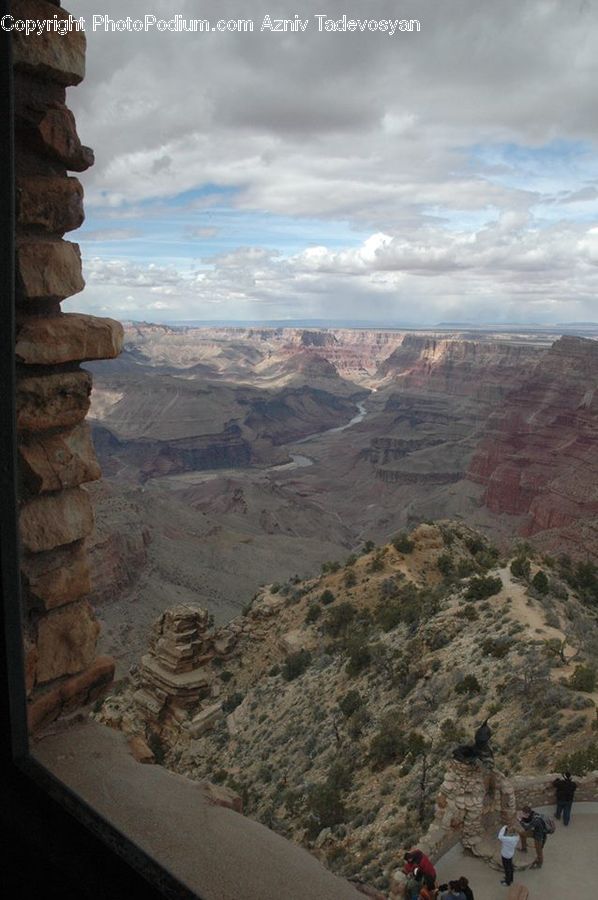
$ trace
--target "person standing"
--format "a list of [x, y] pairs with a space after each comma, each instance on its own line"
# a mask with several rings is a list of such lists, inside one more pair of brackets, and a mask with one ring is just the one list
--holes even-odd
[[409, 876], [414, 876], [417, 881], [422, 882], [430, 888], [434, 888], [436, 881], [436, 871], [430, 859], [419, 849], [414, 849], [404, 855], [405, 864], [402, 871]]
[[536, 853], [536, 859], [532, 864], [531, 868], [541, 868], [543, 864], [543, 849], [546, 842], [547, 834], [546, 825], [543, 818], [529, 806], [525, 806], [522, 811], [522, 815], [519, 821], [523, 829], [519, 835], [521, 842], [521, 848], [523, 852], [527, 852], [527, 837], [529, 833], [533, 836]]
[[516, 828], [505, 824], [500, 830], [497, 837], [501, 844], [501, 859], [505, 877], [500, 883], [509, 886], [512, 884], [514, 875], [513, 860], [516, 848], [519, 842], [519, 834]]
[[466, 900], [474, 900], [474, 895], [468, 880], [465, 876], [461, 876], [458, 880], [459, 885], [460, 889], [464, 896]]
[[562, 778], [558, 778], [553, 781], [553, 785], [556, 791], [556, 809], [555, 818], [560, 821], [562, 813], [564, 827], [568, 826], [570, 821], [572, 805], [574, 800], [574, 795], [577, 788], [577, 783], [572, 780], [571, 772], [565, 772]]

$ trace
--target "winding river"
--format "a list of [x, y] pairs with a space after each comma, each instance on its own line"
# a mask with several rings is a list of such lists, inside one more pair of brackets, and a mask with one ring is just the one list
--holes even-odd
[[[292, 442], [289, 446], [297, 446], [308, 442], [317, 438], [323, 438], [325, 435], [342, 432], [362, 421], [367, 416], [367, 412], [364, 401], [357, 402], [358, 412], [350, 421], [343, 425], [334, 427], [321, 432], [313, 433], [302, 438]], [[290, 471], [299, 468], [304, 468], [314, 464], [314, 460], [307, 456], [300, 454], [289, 453], [291, 461], [283, 464], [280, 464], [269, 467], [269, 471]]]

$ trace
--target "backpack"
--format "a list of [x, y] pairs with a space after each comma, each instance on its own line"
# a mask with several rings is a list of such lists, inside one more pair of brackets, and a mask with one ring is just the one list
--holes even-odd
[[554, 834], [556, 829], [556, 825], [554, 819], [550, 816], [546, 814], [539, 813], [538, 817], [541, 821], [543, 825], [545, 833], [548, 835]]

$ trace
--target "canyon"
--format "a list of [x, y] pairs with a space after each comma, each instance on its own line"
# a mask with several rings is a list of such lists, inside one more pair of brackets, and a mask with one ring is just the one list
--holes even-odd
[[198, 327], [127, 323], [123, 354], [116, 360], [89, 365], [95, 379], [89, 420], [104, 479], [88, 488], [96, 513], [96, 529], [91, 541], [93, 601], [104, 625], [103, 644], [125, 667], [141, 652], [152, 620], [171, 604], [193, 601], [204, 605], [220, 624], [238, 613], [264, 583], [314, 575], [326, 561], [343, 558], [364, 540], [385, 541], [398, 530], [441, 517], [464, 519], [504, 549], [518, 539], [532, 542], [547, 552], [592, 553], [598, 548], [596, 483], [598, 343], [590, 337], [534, 332], [408, 332], [392, 330]]

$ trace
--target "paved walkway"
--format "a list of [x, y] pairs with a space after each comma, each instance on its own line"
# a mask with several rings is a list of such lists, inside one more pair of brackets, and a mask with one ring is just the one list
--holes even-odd
[[[557, 821], [557, 829], [554, 835], [548, 837], [544, 852], [544, 864], [541, 870], [526, 870], [516, 874], [515, 881], [528, 887], [530, 900], [572, 900], [577, 897], [584, 900], [598, 897], [598, 803], [574, 803], [571, 824], [566, 828]], [[507, 889], [499, 883], [502, 875], [481, 860], [465, 855], [459, 844], [437, 862], [437, 871], [443, 882], [463, 876], [468, 878], [476, 900], [505, 900]], [[534, 859], [533, 841], [528, 841], [528, 853], [524, 856], [518, 851], [515, 858], [515, 866], [518, 859]], [[554, 807], [538, 807], [538, 810], [554, 815]]]

